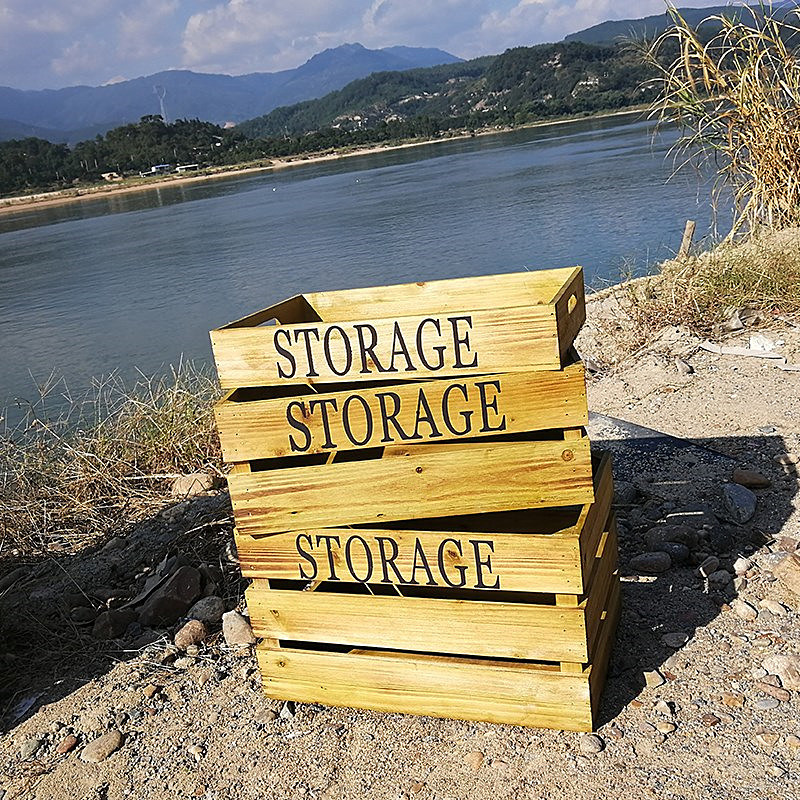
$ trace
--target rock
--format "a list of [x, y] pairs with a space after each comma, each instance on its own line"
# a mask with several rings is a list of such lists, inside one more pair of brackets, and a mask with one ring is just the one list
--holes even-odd
[[783, 536], [778, 540], [777, 545], [778, 549], [788, 553], [794, 553], [798, 548], [798, 540], [788, 536]]
[[713, 727], [719, 724], [721, 721], [719, 717], [715, 715], [710, 713], [706, 713], [701, 717], [701, 721], [704, 726], [709, 727]]
[[87, 625], [95, 621], [98, 613], [95, 609], [83, 606], [74, 607], [70, 612], [70, 620], [79, 625]]
[[774, 600], [766, 598], [768, 599], [763, 599], [759, 602], [759, 606], [773, 615], [782, 617], [788, 615], [788, 609], [780, 603]]
[[651, 575], [659, 574], [668, 571], [672, 565], [672, 561], [670, 557], [667, 553], [657, 551], [641, 554], [633, 557], [630, 562], [630, 566], [633, 571], [640, 574]]
[[695, 371], [692, 365], [677, 356], [675, 359], [675, 365], [678, 373], [684, 376], [692, 375]]
[[794, 553], [790, 553], [772, 568], [773, 574], [790, 590], [794, 593], [800, 596], [800, 557]]
[[144, 687], [142, 691], [146, 698], [151, 699], [160, 691], [160, 687], [153, 684], [149, 684]]
[[748, 585], [748, 580], [743, 577], [736, 577], [733, 582], [735, 592], [742, 592], [747, 589]]
[[205, 752], [204, 748], [198, 744], [194, 744], [187, 747], [187, 752], [194, 758], [196, 762], [200, 762]]
[[683, 646], [689, 639], [688, 635], [682, 632], [674, 632], [665, 634], [661, 637], [663, 642], [670, 648], [677, 649]]
[[20, 746], [20, 756], [21, 760], [29, 760], [34, 756], [41, 746], [43, 742], [40, 738], [29, 738], [24, 740]]
[[780, 738], [778, 734], [774, 732], [765, 730], [760, 730], [755, 734], [756, 741], [764, 747], [773, 748], [776, 746]]
[[673, 733], [676, 729], [676, 725], [672, 723], [664, 721], [656, 722], [656, 728], [660, 733], [665, 734]]
[[224, 614], [222, 618], [222, 629], [226, 644], [230, 647], [239, 647], [254, 644], [256, 639], [253, 633], [248, 619], [243, 616], [236, 611], [231, 611]]
[[667, 542], [672, 542], [684, 545], [690, 548], [697, 546], [698, 536], [696, 530], [684, 524], [661, 524], [650, 529], [646, 532], [644, 537], [648, 547], [655, 550], [660, 543]]
[[724, 587], [733, 581], [733, 575], [726, 570], [720, 569], [713, 572], [707, 577], [710, 584], [722, 587]]
[[740, 557], [734, 562], [733, 567], [734, 571], [737, 576], [742, 576], [746, 574], [753, 566], [752, 560], [742, 557]]
[[174, 640], [175, 645], [181, 650], [186, 650], [191, 646], [201, 644], [208, 636], [208, 631], [204, 623], [196, 619], [192, 619], [183, 626], [176, 634]]
[[783, 688], [778, 687], [762, 681], [756, 687], [758, 690], [780, 702], [788, 702], [791, 698], [790, 692]]
[[80, 757], [83, 761], [94, 763], [102, 762], [122, 746], [123, 742], [123, 736], [119, 730], [114, 729], [94, 740], [86, 745], [81, 752]]
[[731, 708], [742, 708], [744, 705], [744, 698], [742, 695], [729, 692], [722, 692], [721, 696], [721, 700], [723, 704]]
[[279, 716], [277, 712], [271, 708], [267, 708], [258, 713], [255, 718], [255, 723], [262, 725], [266, 725], [275, 721]]
[[207, 624], [215, 624], [221, 621], [225, 608], [223, 600], [220, 597], [213, 595], [202, 598], [195, 603], [186, 614], [188, 618], [200, 621]]
[[635, 484], [621, 480], [615, 481], [614, 491], [616, 503], [622, 505], [631, 505], [635, 504], [639, 496], [639, 491]]
[[175, 660], [172, 665], [177, 669], [187, 669], [194, 664], [194, 660], [190, 657], [185, 656]]
[[774, 457], [774, 461], [788, 472], [797, 472], [796, 468], [800, 463], [800, 454], [787, 452], [787, 453], [780, 454]]
[[752, 621], [756, 619], [758, 615], [758, 611], [751, 605], [745, 601], [737, 598], [730, 603], [732, 609], [737, 616], [746, 621]]
[[605, 746], [604, 740], [599, 736], [595, 734], [585, 734], [580, 737], [579, 743], [580, 751], [586, 754], [596, 754], [602, 752]]
[[666, 716], [674, 716], [674, 711], [671, 705], [663, 700], [661, 700], [656, 703], [655, 708], [657, 712], [662, 714]]
[[152, 627], [171, 625], [188, 610], [200, 595], [201, 587], [201, 576], [199, 571], [190, 566], [181, 566], [145, 600], [139, 611], [139, 621], [143, 626]]
[[657, 688], [665, 683], [665, 679], [658, 670], [652, 670], [644, 673], [645, 682], [647, 687], [652, 688]]
[[124, 537], [114, 536], [102, 547], [102, 552], [112, 552], [121, 550], [127, 548], [127, 541]]
[[485, 758], [484, 754], [479, 751], [472, 751], [464, 759], [465, 763], [476, 772], [481, 767], [484, 762]]
[[715, 556], [712, 555], [707, 557], [700, 565], [697, 572], [703, 577], [708, 578], [710, 574], [718, 570], [719, 566], [719, 559]]
[[295, 708], [294, 704], [290, 701], [286, 701], [283, 705], [279, 714], [279, 718], [286, 720], [290, 720], [294, 718], [295, 714]]
[[670, 557], [673, 563], [677, 565], [684, 565], [689, 561], [691, 552], [686, 545], [676, 542], [659, 542], [654, 545], [653, 550], [655, 551], [667, 553]]
[[756, 510], [757, 499], [754, 493], [750, 489], [735, 483], [723, 484], [723, 503], [732, 521], [741, 524], [745, 524], [753, 518]]
[[129, 625], [136, 620], [136, 612], [131, 609], [110, 609], [99, 614], [96, 619], [92, 631], [92, 636], [97, 639], [106, 640], [121, 638], [125, 633]]
[[793, 734], [791, 734], [786, 737], [785, 744], [792, 750], [800, 750], [800, 737]]
[[56, 754], [65, 754], [73, 750], [78, 745], [78, 740], [76, 736], [72, 734], [70, 734], [64, 737], [56, 748]]
[[750, 674], [753, 679], [759, 680], [768, 676], [767, 670], [759, 667], [755, 667], [750, 670]]
[[776, 675], [780, 678], [783, 688], [793, 691], [800, 691], [800, 655], [792, 654], [779, 654], [770, 656], [763, 661], [763, 667], [769, 674]]
[[214, 489], [216, 481], [214, 477], [205, 473], [193, 473], [180, 476], [173, 481], [171, 487], [171, 493], [173, 497], [190, 498], [203, 494]]
[[655, 726], [651, 723], [646, 721], [640, 721], [637, 726], [639, 732], [645, 735], [649, 735], [654, 734], [656, 730]]
[[26, 568], [20, 567], [10, 572], [0, 579], [0, 595], [26, 575], [28, 571]]
[[607, 729], [607, 733], [609, 737], [617, 741], [618, 741], [624, 738], [625, 734], [623, 729], [616, 725], [612, 725]]
[[771, 710], [777, 708], [780, 704], [778, 700], [770, 697], [771, 698], [762, 698], [755, 701], [754, 705], [756, 709], [761, 710]]
[[749, 489], [764, 489], [771, 487], [771, 482], [767, 477], [756, 471], [741, 469], [736, 469], [733, 473], [732, 478], [733, 482]]

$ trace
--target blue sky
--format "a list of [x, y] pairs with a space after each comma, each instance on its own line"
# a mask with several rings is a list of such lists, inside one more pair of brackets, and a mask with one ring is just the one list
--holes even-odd
[[[423, 0], [192, 0], [0, 0], [0, 84], [20, 88], [55, 88], [83, 83], [95, 85], [172, 68], [233, 74], [257, 71], [273, 71], [297, 66], [322, 49], [357, 40], [369, 48], [399, 44], [442, 48], [465, 58], [504, 51], [507, 47], [559, 40], [569, 33], [607, 19], [622, 19], [664, 12], [665, 0]], [[720, 4], [720, 0], [689, 0], [678, 5], [698, 7]]]

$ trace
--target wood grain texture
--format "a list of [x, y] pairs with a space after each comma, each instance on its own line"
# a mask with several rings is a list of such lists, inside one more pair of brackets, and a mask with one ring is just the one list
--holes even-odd
[[441, 657], [407, 653], [328, 653], [305, 650], [258, 648], [257, 653], [265, 693], [270, 698], [430, 716], [579, 731], [592, 730], [589, 680], [587, 674], [565, 675], [556, 669], [520, 663]]
[[[509, 434], [560, 428], [580, 428], [588, 423], [584, 368], [581, 363], [574, 363], [559, 371], [545, 371], [403, 383], [372, 388], [360, 388], [356, 383], [341, 391], [317, 393], [310, 387], [298, 386], [294, 395], [255, 400], [237, 400], [237, 392], [230, 393], [215, 406], [215, 413], [224, 459], [228, 463], [293, 455], [300, 448], [307, 453], [362, 449], [398, 442], [401, 438], [394, 425], [383, 425], [385, 408], [393, 409], [386, 397], [389, 391], [399, 398], [396, 423], [408, 435], [416, 435], [420, 441], [450, 441], [496, 434], [499, 427]], [[308, 438], [287, 420], [290, 416], [308, 428]], [[430, 409], [434, 425], [417, 419], [425, 416]]]
[[571, 441], [504, 442], [478, 447], [451, 445], [449, 449], [427, 454], [424, 445], [409, 449], [408, 455], [229, 475], [229, 490], [240, 535], [257, 535], [301, 529], [508, 510], [514, 509], [581, 504], [594, 501], [589, 439]]
[[433, 592], [430, 597], [394, 596], [376, 596], [326, 591], [320, 588], [313, 592], [270, 589], [265, 582], [257, 581], [246, 591], [248, 607], [255, 635], [286, 641], [297, 641], [475, 656], [588, 663], [596, 642], [601, 616], [613, 582], [616, 578], [617, 555], [615, 534], [610, 531], [602, 553], [597, 557], [590, 591], [573, 607], [533, 602], [539, 595], [520, 595], [512, 602], [498, 602], [485, 593], [486, 601], [467, 599], [448, 599], [459, 595], [456, 589], [445, 593]]
[[[250, 578], [296, 580], [309, 578], [313, 572], [307, 559], [301, 557], [297, 547], [298, 536], [302, 537], [301, 546], [311, 553], [317, 565], [317, 577], [332, 578], [325, 541], [330, 543], [333, 566], [337, 577], [344, 582], [355, 582], [369, 571], [368, 555], [360, 542], [354, 542], [348, 553], [357, 578], [350, 571], [345, 554], [348, 538], [358, 536], [365, 542], [373, 560], [374, 581], [384, 582], [379, 565], [380, 541], [390, 537], [397, 545], [396, 571], [406, 580], [412, 574], [417, 543], [430, 560], [438, 583], [444, 583], [438, 572], [438, 555], [441, 547], [446, 574], [455, 581], [463, 568], [468, 585], [475, 587], [477, 567], [470, 541], [480, 540], [493, 542], [492, 573], [501, 577], [501, 589], [509, 591], [561, 593], [574, 596], [583, 594], [588, 588], [591, 568], [610, 509], [613, 492], [610, 457], [606, 454], [597, 460], [594, 475], [595, 503], [572, 509], [544, 509], [419, 520], [378, 528], [319, 528], [259, 536], [248, 536], [236, 531], [236, 543], [243, 575]], [[388, 580], [393, 583], [399, 582], [397, 574], [387, 569]]]

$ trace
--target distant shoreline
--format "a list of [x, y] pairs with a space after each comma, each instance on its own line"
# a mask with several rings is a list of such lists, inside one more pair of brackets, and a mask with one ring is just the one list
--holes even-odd
[[636, 107], [625, 110], [539, 121], [518, 126], [484, 130], [433, 139], [408, 141], [395, 145], [378, 144], [359, 148], [346, 152], [312, 153], [271, 160], [269, 164], [255, 166], [237, 165], [215, 168], [213, 172], [189, 176], [165, 176], [130, 185], [122, 185], [111, 183], [89, 186], [85, 188], [67, 189], [14, 197], [0, 198], [0, 216], [29, 211], [33, 208], [51, 207], [126, 194], [146, 192], [162, 188], [183, 186], [191, 184], [285, 169], [294, 167], [340, 160], [477, 137], [499, 135], [515, 131], [552, 125], [561, 125], [591, 119], [597, 119], [640, 114], [644, 108]]

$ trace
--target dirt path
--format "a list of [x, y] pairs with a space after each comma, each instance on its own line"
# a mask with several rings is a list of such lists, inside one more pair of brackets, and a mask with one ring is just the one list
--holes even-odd
[[[0, 736], [0, 799], [55, 798], [106, 800], [195, 797], [210, 800], [262, 798], [538, 800], [628, 798], [787, 800], [800, 796], [800, 675], [776, 668], [775, 656], [800, 655], [799, 598], [773, 575], [779, 561], [800, 540], [800, 483], [774, 460], [784, 453], [800, 453], [800, 373], [779, 370], [776, 360], [715, 355], [698, 349], [698, 342], [680, 332], [666, 332], [652, 348], [590, 382], [590, 405], [600, 415], [591, 425], [595, 443], [615, 452], [623, 582], [623, 614], [603, 705], [602, 748], [578, 734], [300, 705], [293, 709], [262, 697], [251, 651], [237, 654], [216, 634], [191, 657], [173, 652], [165, 635], [129, 627], [119, 640], [99, 641], [73, 619], [81, 591], [124, 599], [141, 587], [143, 570], [176, 553], [196, 566], [204, 563], [229, 608], [236, 604], [242, 588], [226, 550], [231, 527], [225, 494], [197, 499], [90, 553], [28, 569], [0, 597], [6, 652], [0, 665], [16, 695], [6, 709], [7, 732]], [[630, 568], [661, 521], [685, 523], [691, 541], [686, 565], [676, 549], [672, 569], [649, 577]], [[722, 500], [723, 488], [737, 467], [759, 471], [772, 485], [758, 490], [755, 518], [743, 525], [731, 523]], [[800, 330], [779, 323], [762, 332], [791, 363], [800, 363]], [[110, 730], [120, 730], [122, 745], [98, 764], [81, 759], [84, 745]], [[691, 440], [677, 441], [615, 424], [610, 416]], [[712, 556], [719, 561], [710, 579], [698, 573], [698, 564]], [[72, 733], [78, 740], [72, 751], [59, 755], [57, 748]], [[729, 344], [748, 345], [750, 332], [745, 331]], [[675, 357], [694, 371], [682, 375]], [[590, 335], [584, 350], [598, 352]]]

